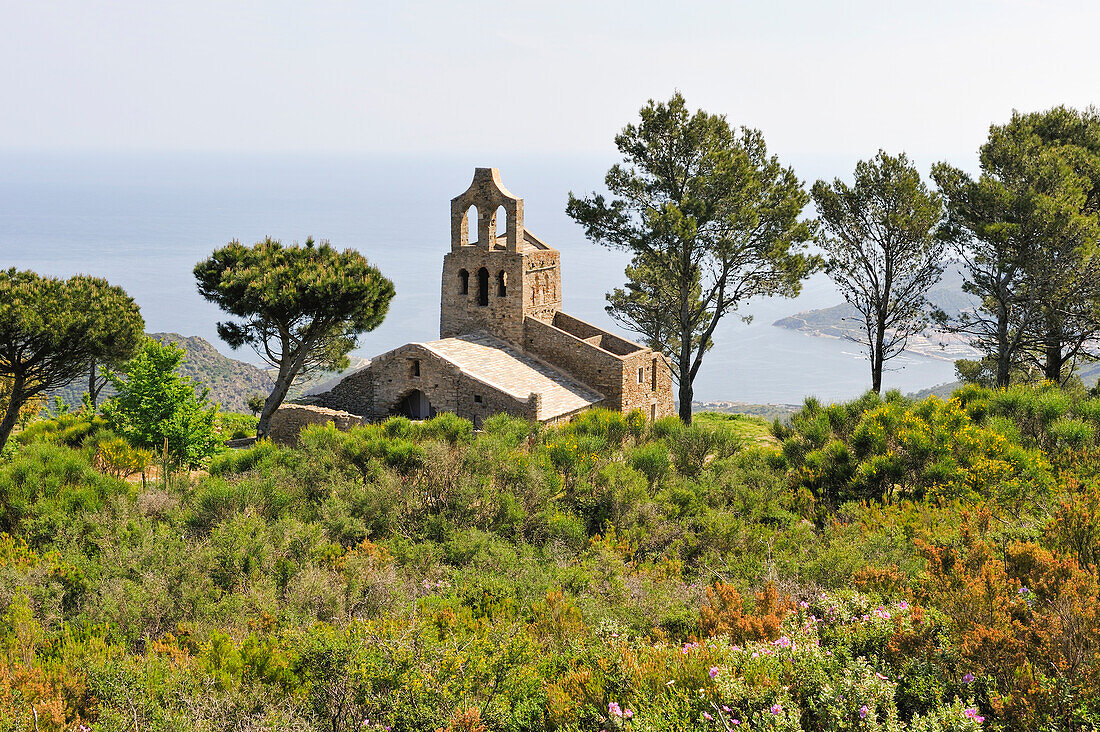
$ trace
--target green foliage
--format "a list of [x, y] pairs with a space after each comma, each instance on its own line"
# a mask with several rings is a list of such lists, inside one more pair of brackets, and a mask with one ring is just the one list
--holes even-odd
[[325, 241], [318, 245], [308, 238], [303, 246], [286, 246], [269, 238], [250, 247], [235, 241], [213, 252], [210, 257], [195, 266], [194, 272], [200, 294], [240, 321], [218, 323], [219, 336], [235, 349], [247, 344], [279, 371], [273, 389], [260, 412], [258, 434], [265, 434], [270, 419], [298, 374], [320, 369], [341, 369], [347, 366], [347, 355], [356, 345], [358, 334], [375, 329], [383, 321], [394, 294], [393, 284], [354, 250], [337, 251]]
[[122, 360], [134, 352], [142, 336], [144, 325], [137, 306], [121, 288], [112, 286], [102, 279], [82, 275], [63, 280], [40, 276], [30, 271], [18, 271], [13, 268], [0, 273], [0, 377], [5, 380], [4, 414], [0, 421], [0, 450], [5, 445], [25, 403], [48, 389], [67, 384], [86, 372], [95, 361], [114, 362]]
[[944, 213], [940, 195], [929, 190], [904, 152], [895, 158], [880, 150], [873, 160], [857, 162], [852, 187], [836, 178], [831, 184], [820, 180], [813, 186], [813, 199], [823, 225], [818, 241], [827, 254], [826, 270], [848, 303], [858, 312], [861, 344], [866, 347], [871, 369], [872, 391], [881, 392], [883, 363], [900, 354], [908, 338], [928, 327], [931, 306], [926, 293], [941, 279], [945, 244], [937, 231]]
[[258, 418], [253, 415], [236, 414], [231, 412], [219, 411], [215, 423], [215, 430], [220, 439], [224, 440], [245, 438], [254, 435]]
[[116, 393], [104, 406], [103, 413], [112, 429], [136, 446], [161, 452], [167, 441], [167, 450], [174, 463], [188, 467], [197, 465], [212, 454], [218, 443], [215, 428], [218, 413], [217, 406], [208, 404], [205, 391], [200, 395], [196, 395], [196, 384], [176, 372], [184, 353], [179, 347], [147, 339], [135, 357], [126, 364], [124, 377], [112, 374], [110, 378]]
[[262, 411], [266, 398], [261, 394], [252, 394], [247, 399], [246, 403], [249, 410], [253, 415], [257, 415]]
[[91, 414], [85, 411], [61, 413], [52, 418], [39, 419], [30, 423], [18, 436], [17, 440], [22, 444], [29, 444], [40, 441], [48, 441], [74, 448], [82, 446], [87, 441], [95, 442], [101, 433], [108, 428], [108, 421], [100, 416]]
[[64, 542], [67, 537], [78, 538], [87, 530], [93, 515], [109, 498], [125, 491], [123, 484], [96, 471], [84, 456], [68, 447], [41, 442], [25, 446], [14, 461], [0, 467], [0, 531], [19, 536], [35, 547]]
[[553, 429], [498, 415], [478, 431], [450, 415], [419, 423], [397, 418], [341, 432], [330, 426], [308, 428], [294, 449], [266, 441], [213, 456], [209, 473], [141, 486], [106, 477], [90, 460], [118, 441], [103, 429], [64, 447], [56, 437], [87, 417], [63, 414], [36, 428], [0, 476], [0, 714], [38, 698], [39, 712], [108, 729], [170, 729], [234, 727], [316, 730], [558, 729], [572, 732], [634, 729], [947, 730], [994, 728], [1068, 728], [1094, 718], [1100, 623], [1096, 399], [1050, 386], [992, 390], [968, 385], [949, 400], [910, 401], [893, 392], [828, 406], [810, 398], [775, 439], [756, 439], [762, 423], [702, 414], [690, 427], [673, 418], [645, 426], [630, 416], [598, 411]]
[[[873, 399], [825, 409], [813, 402], [792, 420], [792, 432], [783, 442], [783, 454], [789, 467], [789, 479], [794, 487], [808, 489], [816, 499], [834, 507], [849, 500], [929, 499], [934, 501], [975, 500], [979, 496], [1009, 503], [1040, 500], [1053, 481], [1048, 462], [1037, 451], [1014, 443], [984, 421], [985, 407], [980, 405], [988, 396], [973, 386], [946, 403], [934, 397], [914, 403], [894, 398], [877, 405]], [[1046, 405], [1038, 410], [1052, 421], [1061, 413], [1060, 396], [1037, 395], [1034, 402]]]
[[981, 175], [976, 179], [944, 162], [934, 167], [933, 175], [948, 200], [950, 228], [965, 269], [964, 289], [979, 299], [979, 308], [964, 311], [953, 325], [956, 331], [967, 335], [989, 362], [993, 385], [1007, 387], [1021, 369], [1032, 370], [1061, 385], [1067, 382], [1080, 358], [1092, 352], [1088, 345], [1100, 331], [1100, 318], [1096, 304], [1100, 286], [1100, 263], [1095, 245], [1100, 233], [1100, 115], [1094, 107], [1083, 111], [1057, 107], [1038, 113], [1014, 112], [1008, 124], [990, 126], [989, 137], [980, 150]]
[[570, 195], [566, 213], [585, 228], [586, 236], [598, 244], [631, 252], [627, 286], [608, 294], [608, 314], [638, 334], [653, 348], [668, 355], [680, 385], [681, 418], [691, 420], [692, 384], [720, 320], [756, 295], [797, 295], [801, 280], [813, 270], [817, 260], [804, 252], [806, 242], [812, 238], [812, 226], [799, 218], [809, 199], [795, 173], [768, 154], [761, 132], [747, 128], [733, 129], [723, 116], [689, 111], [683, 96], [676, 92], [667, 103], [650, 101], [640, 112], [640, 123], [627, 125], [614, 141], [625, 161], [610, 168], [604, 181], [613, 198], [595, 194], [583, 199]]

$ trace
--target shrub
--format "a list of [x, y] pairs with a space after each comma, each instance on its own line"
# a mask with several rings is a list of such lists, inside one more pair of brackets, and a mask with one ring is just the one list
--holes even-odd
[[720, 459], [733, 454], [742, 446], [742, 440], [734, 437], [723, 431], [712, 430], [693, 424], [682, 429], [668, 438], [669, 448], [676, 470], [682, 475], [690, 477], [699, 476], [709, 459]]
[[135, 448], [126, 440], [116, 437], [99, 443], [97, 448], [96, 463], [100, 470], [116, 478], [126, 478], [139, 472], [144, 473], [145, 469], [153, 462], [153, 451], [142, 448]]
[[206, 398], [207, 390], [197, 395], [195, 383], [176, 372], [186, 352], [173, 344], [163, 344], [153, 339], [147, 339], [136, 356], [125, 365], [125, 378], [109, 374], [110, 381], [117, 393], [104, 404], [103, 412], [113, 429], [136, 446], [160, 451], [165, 444], [174, 463], [188, 467], [196, 466], [213, 453], [218, 443], [214, 428], [218, 410], [217, 405], [210, 405]]
[[629, 457], [631, 465], [646, 477], [651, 488], [663, 480], [668, 474], [671, 467], [671, 459], [667, 446], [661, 442], [652, 442], [637, 447], [631, 452]]
[[731, 643], [742, 643], [753, 640], [773, 641], [779, 637], [779, 629], [784, 617], [789, 611], [789, 601], [780, 601], [776, 587], [770, 583], [764, 590], [756, 594], [756, 607], [753, 614], [745, 614], [742, 598], [734, 586], [720, 582], [707, 589], [708, 604], [700, 609], [700, 628], [706, 636], [728, 636]]

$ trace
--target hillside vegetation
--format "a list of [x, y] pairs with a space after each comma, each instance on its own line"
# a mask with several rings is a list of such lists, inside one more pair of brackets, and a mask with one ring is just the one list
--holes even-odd
[[968, 386], [948, 400], [909, 401], [894, 393], [834, 406], [808, 400], [787, 426], [727, 415], [700, 415], [693, 425], [597, 411], [551, 430], [503, 415], [489, 419], [482, 433], [450, 414], [420, 424], [401, 419], [355, 429], [309, 428], [296, 449], [270, 444], [215, 455], [206, 473], [126, 481], [107, 474], [102, 446], [111, 436], [78, 415], [30, 425], [0, 468], [0, 730], [465, 730], [873, 730], [1090, 729], [1100, 722], [1100, 592], [1097, 573], [1100, 554], [1100, 401], [1049, 387], [992, 391]]
[[[265, 371], [251, 364], [226, 356], [218, 351], [209, 341], [197, 336], [185, 336], [175, 333], [150, 333], [149, 337], [164, 343], [171, 343], [185, 349], [185, 357], [179, 368], [180, 374], [191, 379], [209, 390], [209, 399], [220, 404], [223, 410], [231, 412], [248, 412], [247, 398], [255, 394], [267, 394], [272, 388], [272, 379]], [[86, 378], [49, 392], [49, 398], [59, 397], [69, 405], [80, 405], [87, 388]], [[104, 397], [110, 396], [111, 390], [108, 385], [103, 392]]]

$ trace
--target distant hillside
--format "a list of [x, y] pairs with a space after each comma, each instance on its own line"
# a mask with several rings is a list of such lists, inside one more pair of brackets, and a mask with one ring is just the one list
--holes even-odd
[[[807, 311], [777, 320], [773, 325], [803, 332], [814, 336], [862, 340], [862, 322], [858, 313], [850, 304], [844, 303], [832, 307]], [[910, 337], [907, 351], [935, 358], [953, 361], [962, 358], [974, 358], [976, 354], [959, 336], [937, 333]], [[952, 316], [975, 306], [976, 299], [962, 291], [962, 277], [956, 266], [949, 266], [945, 271], [942, 280], [926, 294], [933, 305]]]
[[251, 364], [228, 357], [217, 350], [209, 341], [197, 336], [186, 337], [175, 333], [153, 333], [149, 336], [164, 342], [176, 343], [188, 353], [179, 370], [184, 375], [210, 389], [209, 399], [221, 404], [224, 411], [248, 413], [247, 399], [251, 394], [261, 393], [266, 396], [271, 390], [274, 381], [265, 371]]
[[337, 384], [344, 376], [369, 364], [371, 359], [349, 356], [349, 367], [342, 371], [321, 371], [296, 378], [287, 395], [287, 399], [298, 399], [327, 391]]
[[[253, 365], [228, 357], [221, 353], [207, 340], [196, 336], [187, 337], [174, 333], [152, 333], [148, 336], [163, 342], [175, 343], [187, 352], [179, 371], [210, 390], [209, 397], [211, 401], [220, 403], [224, 411], [248, 413], [246, 398], [255, 393], [269, 394], [273, 383], [272, 378], [263, 370]], [[71, 405], [80, 405], [87, 388], [86, 377], [66, 387], [50, 392], [49, 397], [59, 396]], [[101, 398], [110, 395], [108, 386]]]

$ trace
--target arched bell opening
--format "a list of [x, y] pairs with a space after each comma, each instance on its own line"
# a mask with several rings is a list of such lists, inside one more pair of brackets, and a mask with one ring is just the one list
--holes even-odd
[[506, 210], [503, 206], [499, 206], [494, 215], [495, 229], [494, 234], [493, 247], [503, 249], [507, 248], [507, 239], [508, 219]]
[[467, 244], [471, 245], [475, 245], [479, 244], [479, 215], [477, 207], [472, 205], [468, 210], [465, 217], [467, 230]]

